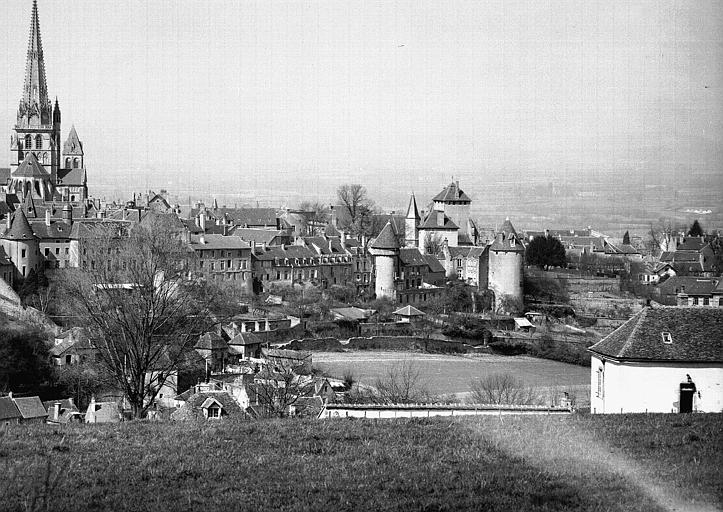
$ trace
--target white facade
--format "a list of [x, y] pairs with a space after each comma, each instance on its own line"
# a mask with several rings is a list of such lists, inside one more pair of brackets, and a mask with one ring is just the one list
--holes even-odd
[[591, 361], [591, 413], [679, 413], [680, 395], [680, 385], [687, 382], [688, 374], [698, 390], [693, 397], [693, 412], [723, 412], [723, 363], [651, 362], [640, 362], [601, 360], [599, 356], [592, 356]]

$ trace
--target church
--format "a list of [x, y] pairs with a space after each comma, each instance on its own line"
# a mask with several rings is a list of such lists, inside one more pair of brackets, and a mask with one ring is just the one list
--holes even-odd
[[17, 121], [11, 133], [10, 144], [10, 168], [0, 169], [0, 192], [16, 195], [21, 202], [29, 193], [35, 201], [82, 203], [88, 198], [83, 146], [74, 127], [70, 131], [65, 141], [61, 146], [61, 113], [58, 99], [51, 101], [48, 93], [38, 11], [37, 0], [33, 0], [23, 89], [17, 112]]
[[58, 99], [51, 101], [48, 93], [37, 3], [33, 0], [24, 82], [15, 125], [10, 136], [10, 167], [0, 169], [0, 262], [0, 277], [11, 286], [17, 286], [34, 273], [39, 273], [45, 268], [62, 268], [70, 265], [73, 219], [86, 219], [93, 204], [89, 201], [83, 146], [74, 127], [71, 128], [65, 141], [61, 146], [61, 113]]

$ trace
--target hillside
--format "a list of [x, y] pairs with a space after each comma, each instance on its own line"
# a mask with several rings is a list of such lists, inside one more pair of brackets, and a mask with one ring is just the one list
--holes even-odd
[[364, 420], [317, 420], [257, 421], [192, 424], [136, 422], [110, 426], [97, 425], [55, 429], [44, 425], [8, 428], [0, 432], [0, 474], [4, 474], [0, 495], [2, 509], [44, 509], [43, 495], [47, 492], [50, 510], [104, 509], [123, 510], [450, 510], [712, 510], [721, 505], [723, 482], [721, 475], [722, 419], [720, 415], [641, 415], [597, 417], [576, 415], [565, 417], [522, 417], [380, 421]]

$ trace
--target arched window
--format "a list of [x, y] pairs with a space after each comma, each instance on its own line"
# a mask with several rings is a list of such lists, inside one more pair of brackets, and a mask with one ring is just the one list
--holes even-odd
[[78, 168], [79, 166], [79, 158], [75, 157], [73, 161], [73, 168]]
[[35, 138], [35, 149], [42, 149], [42, 137], [39, 133]]
[[27, 134], [25, 137], [25, 143], [24, 147], [27, 151], [27, 149], [32, 149], [32, 138], [30, 134]]
[[71, 159], [68, 157], [66, 157], [65, 162], [65, 168], [68, 169], [71, 167]]

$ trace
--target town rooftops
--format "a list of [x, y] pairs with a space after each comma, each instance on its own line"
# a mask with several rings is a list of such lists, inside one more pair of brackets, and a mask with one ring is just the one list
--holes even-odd
[[434, 273], [444, 273], [445, 271], [444, 267], [438, 259], [433, 255], [429, 254], [424, 256], [426, 261], [429, 266], [430, 271]]
[[289, 237], [288, 233], [284, 230], [277, 230], [258, 228], [247, 228], [237, 227], [232, 231], [232, 235], [240, 238], [249, 242], [253, 241], [258, 244], [265, 243], [269, 245], [276, 241], [277, 238], [282, 237]]
[[423, 266], [428, 265], [428, 261], [420, 251], [418, 248], [410, 247], [412, 248], [407, 247], [401, 248], [399, 253], [402, 264], [406, 266]]
[[682, 293], [692, 296], [699, 295], [711, 295], [716, 289], [723, 279], [719, 278], [704, 278], [692, 276], [673, 276], [668, 279], [659, 285], [658, 289], [661, 295], [672, 295]]
[[596, 355], [619, 360], [648, 361], [706, 362], [723, 363], [723, 308], [677, 307], [657, 307], [644, 309], [599, 342], [588, 349]]
[[387, 223], [382, 230], [375, 240], [371, 243], [371, 248], [376, 249], [399, 249], [399, 243], [394, 231], [390, 222]]
[[442, 202], [471, 202], [471, 198], [464, 193], [459, 187], [459, 182], [452, 182], [448, 185], [439, 193], [433, 198], [433, 201]]
[[305, 246], [295, 245], [284, 245], [264, 248], [257, 246], [252, 255], [258, 260], [271, 260], [280, 259], [279, 265], [284, 264], [284, 260], [287, 258], [310, 258], [315, 263], [318, 256], [315, 251]]
[[199, 337], [198, 341], [193, 348], [203, 350], [226, 350], [228, 346], [225, 340], [219, 335], [214, 332], [207, 332]]

